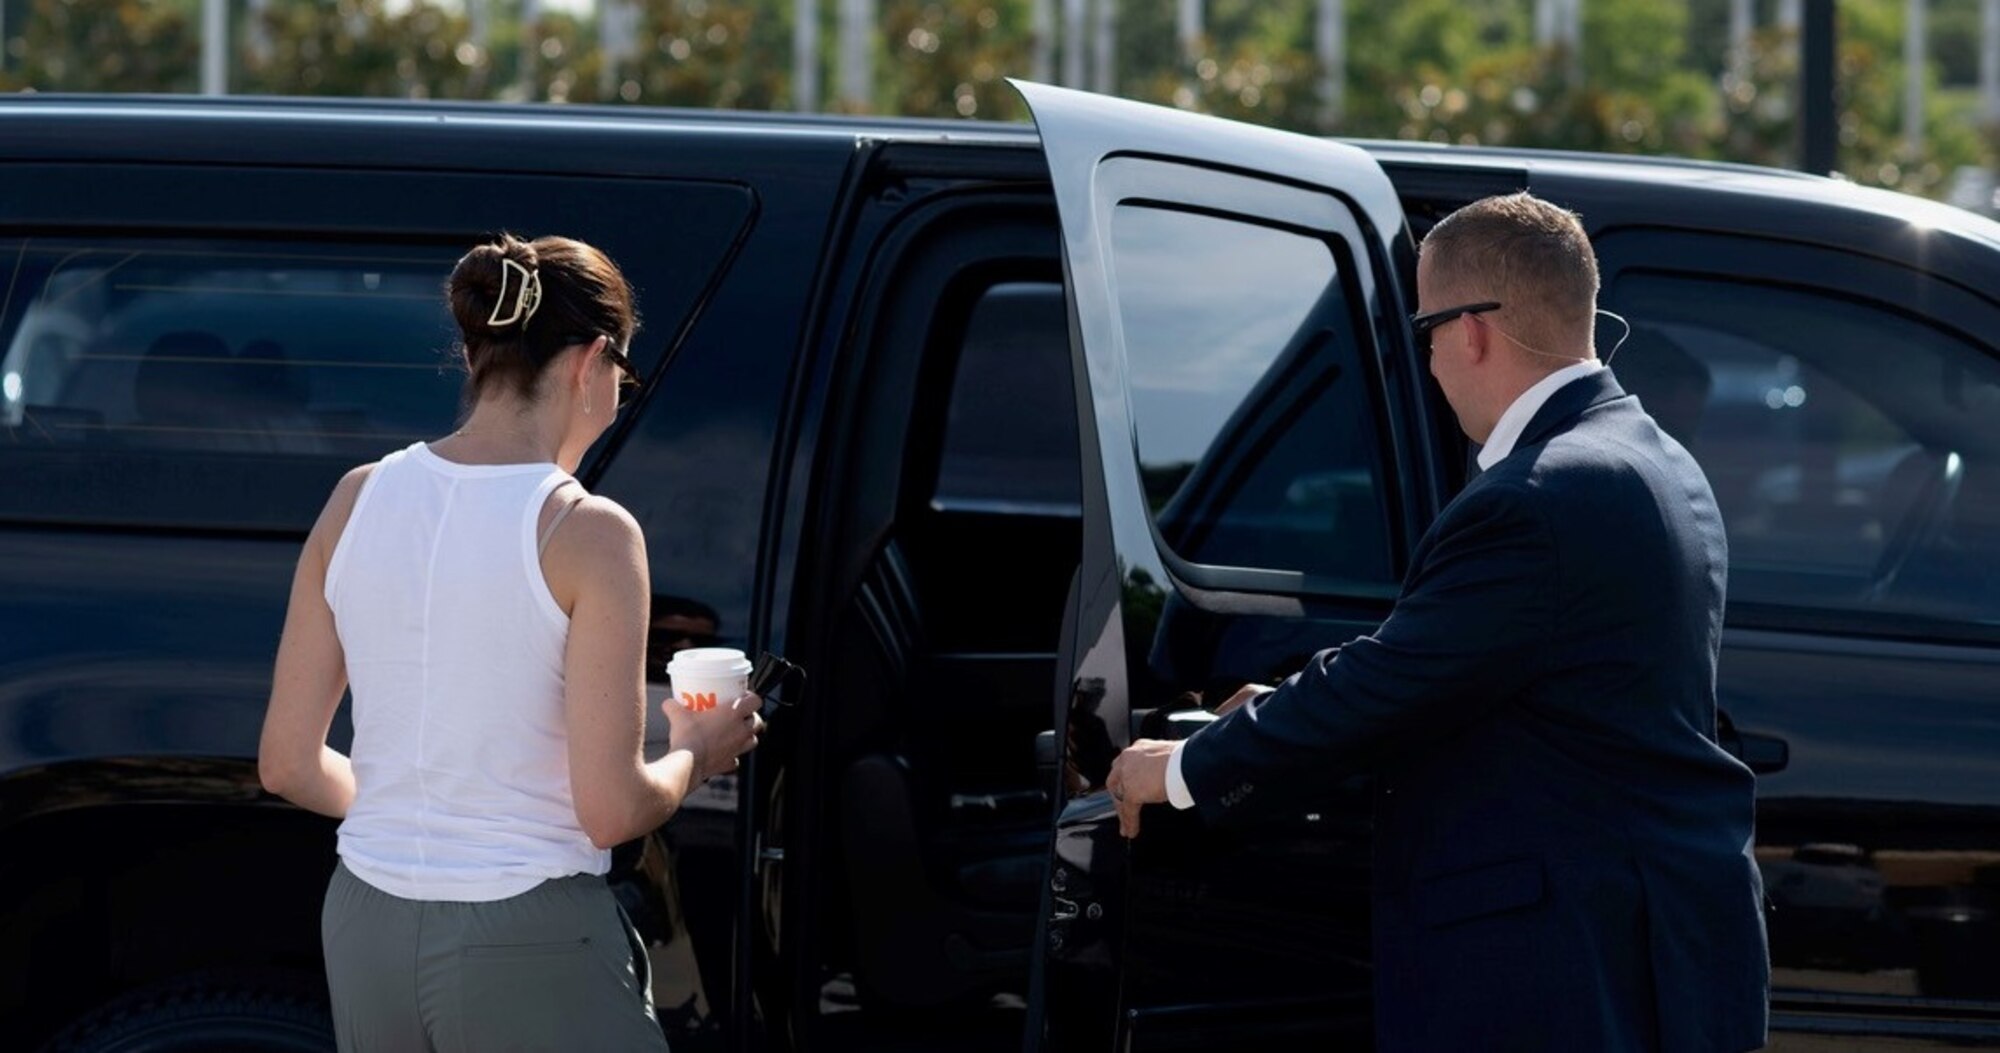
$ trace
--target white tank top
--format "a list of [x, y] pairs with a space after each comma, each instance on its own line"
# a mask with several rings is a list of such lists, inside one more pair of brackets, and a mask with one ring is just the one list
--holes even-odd
[[365, 480], [327, 569], [325, 592], [344, 651], [353, 700], [355, 800], [339, 830], [339, 855], [353, 874], [388, 894], [417, 900], [493, 901], [526, 892], [545, 879], [608, 872], [610, 853], [594, 848], [576, 816], [569, 779], [563, 664], [568, 622], [541, 574], [536, 532], [540, 511], [552, 490], [572, 477], [553, 464], [463, 465], [444, 460], [421, 442], [384, 458]]

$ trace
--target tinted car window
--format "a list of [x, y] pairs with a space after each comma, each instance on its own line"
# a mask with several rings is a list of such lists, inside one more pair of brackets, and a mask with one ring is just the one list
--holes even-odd
[[1731, 601], [2000, 621], [2000, 581], [1992, 569], [2000, 562], [2000, 367], [1983, 347], [1885, 307], [1815, 292], [1638, 273], [1620, 281], [1609, 299], [1636, 324], [1633, 336], [1611, 363], [1622, 382], [1700, 461], [1716, 492], [1731, 543]]
[[947, 413], [934, 503], [941, 509], [1077, 515], [1080, 478], [1066, 305], [1061, 285], [1053, 283], [1004, 283], [982, 293], [967, 320]]
[[0, 491], [0, 516], [19, 520], [267, 527], [307, 526], [338, 471], [451, 427], [462, 378], [447, 362], [454, 331], [441, 290], [456, 256], [440, 249], [353, 245], [33, 239], [0, 243], [6, 300], [0, 316], [0, 461], [12, 482]]
[[1376, 584], [1393, 581], [1376, 434], [1337, 258], [1326, 241], [1291, 231], [1208, 215], [1125, 204], [1113, 216], [1113, 261], [1137, 450], [1146, 494], [1161, 537], [1173, 553], [1193, 563], [1299, 572], [1340, 581]]

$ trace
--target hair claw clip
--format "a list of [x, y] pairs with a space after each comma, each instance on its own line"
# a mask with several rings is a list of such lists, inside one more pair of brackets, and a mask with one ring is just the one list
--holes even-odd
[[[511, 325], [518, 322], [525, 326], [539, 307], [542, 292], [538, 269], [532, 270], [511, 259], [503, 258], [501, 262], [502, 272], [501, 286], [494, 309], [488, 320], [489, 326], [496, 327]], [[500, 317], [501, 306], [507, 301], [509, 271], [518, 273], [520, 277], [515, 283], [516, 291], [512, 313], [504, 318]]]

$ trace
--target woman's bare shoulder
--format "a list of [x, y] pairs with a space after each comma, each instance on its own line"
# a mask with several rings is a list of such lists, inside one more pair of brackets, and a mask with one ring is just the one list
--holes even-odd
[[642, 530], [634, 516], [615, 501], [598, 495], [586, 495], [576, 500], [577, 487], [562, 487], [553, 495], [558, 502], [575, 505], [556, 526], [542, 555], [543, 573], [559, 606], [572, 617], [580, 589], [597, 590], [601, 595], [627, 598], [613, 601], [615, 605], [641, 601], [649, 575]]
[[635, 517], [616, 501], [604, 496], [586, 493], [566, 517], [551, 542], [551, 548], [558, 544], [573, 553], [623, 559], [635, 548], [643, 551], [643, 531]]
[[312, 532], [309, 542], [319, 548], [328, 555], [341, 535], [354, 509], [363, 486], [381, 462], [377, 461], [359, 465], [346, 472], [333, 489]]

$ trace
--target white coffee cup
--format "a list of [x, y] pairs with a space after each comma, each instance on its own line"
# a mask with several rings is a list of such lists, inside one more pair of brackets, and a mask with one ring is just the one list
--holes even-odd
[[673, 655], [666, 670], [672, 689], [672, 697], [682, 705], [697, 712], [728, 704], [748, 692], [748, 676], [754, 666], [743, 652], [732, 648], [688, 648]]

